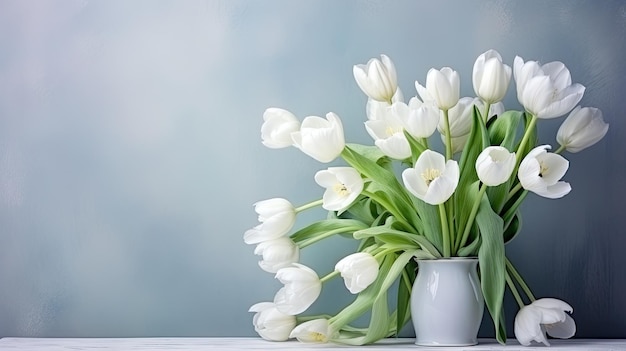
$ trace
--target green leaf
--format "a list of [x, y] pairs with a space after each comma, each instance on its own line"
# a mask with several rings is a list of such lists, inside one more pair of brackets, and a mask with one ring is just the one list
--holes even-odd
[[354, 238], [358, 240], [374, 237], [375, 239], [387, 244], [401, 246], [411, 245], [416, 249], [420, 248], [437, 258], [441, 257], [440, 252], [423, 236], [404, 232], [392, 229], [386, 226], [380, 226], [363, 229], [354, 233]]
[[516, 235], [520, 232], [522, 224], [521, 217], [521, 213], [518, 211], [516, 211], [510, 222], [506, 223], [509, 225], [505, 225], [505, 231], [504, 229], [503, 239], [505, 244], [514, 239]]
[[429, 204], [413, 196], [413, 202], [416, 209], [420, 216], [422, 227], [422, 233], [436, 248], [439, 252], [443, 252], [443, 242], [440, 215], [438, 207]]
[[413, 284], [415, 280], [417, 267], [417, 262], [414, 260], [409, 260], [409, 262], [405, 265], [398, 288], [397, 301], [396, 331], [399, 333], [404, 326], [409, 321], [411, 316], [410, 311], [410, 297]]
[[350, 219], [329, 219], [315, 222], [293, 233], [290, 237], [295, 243], [302, 243], [308, 240], [315, 240], [324, 237], [344, 233], [350, 233], [370, 227], [368, 225], [358, 220]]
[[466, 225], [472, 225], [467, 223], [470, 215], [472, 206], [474, 202], [472, 198], [476, 195], [472, 193], [478, 190], [478, 186], [471, 185], [479, 180], [475, 168], [476, 160], [478, 156], [489, 144], [488, 134], [479, 112], [476, 106], [474, 106], [472, 117], [473, 121], [471, 132], [462, 154], [459, 164], [460, 170], [460, 177], [458, 186], [454, 196], [457, 227], [457, 233], [461, 234]]
[[355, 148], [357, 144], [350, 144], [345, 147], [341, 155], [347, 163], [369, 179], [370, 183], [367, 186], [371, 193], [373, 199], [390, 212], [399, 220], [413, 227], [413, 231], [418, 232], [421, 225], [421, 221], [417, 213], [413, 207], [411, 199], [403, 186], [398, 181], [394, 173], [382, 167], [375, 162], [357, 152]]
[[521, 136], [520, 122], [522, 121], [523, 111], [507, 111], [493, 119], [489, 126], [490, 145], [499, 145], [504, 147], [511, 151], [515, 151], [518, 140]]
[[503, 307], [503, 299], [505, 287], [505, 253], [503, 237], [503, 220], [492, 209], [489, 203], [487, 196], [483, 196], [476, 218], [476, 222], [479, 228], [482, 239], [480, 248], [478, 253], [481, 278], [481, 287], [485, 301], [493, 321], [497, 340], [503, 345], [506, 341], [506, 333], [503, 327], [504, 323]]

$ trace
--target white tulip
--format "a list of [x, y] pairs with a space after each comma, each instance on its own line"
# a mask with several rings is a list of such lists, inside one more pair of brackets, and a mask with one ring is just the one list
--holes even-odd
[[264, 122], [261, 128], [262, 142], [266, 147], [275, 149], [288, 147], [293, 145], [293, 141], [291, 137], [291, 133], [298, 131], [300, 127], [300, 122], [292, 113], [286, 110], [278, 108], [267, 108], [263, 115]]
[[585, 90], [585, 87], [577, 83], [572, 85], [570, 72], [563, 63], [558, 61], [550, 62], [541, 66], [535, 61], [529, 61], [525, 63], [521, 57], [517, 56], [514, 61], [514, 75], [516, 82], [518, 100], [524, 107], [529, 112], [538, 118], [547, 119], [559, 117], [571, 111], [582, 98]]
[[571, 191], [571, 186], [566, 182], [560, 180], [565, 174], [569, 166], [569, 162], [564, 158], [557, 154], [547, 152], [551, 147], [548, 145], [542, 145], [535, 148], [529, 152], [520, 164], [518, 172], [518, 177], [523, 188], [544, 197], [553, 199], [563, 197]]
[[253, 318], [253, 323], [255, 330], [263, 339], [271, 341], [284, 341], [288, 340], [290, 334], [296, 325], [296, 317], [292, 315], [284, 314], [277, 309], [274, 303], [268, 302], [261, 302], [250, 307], [249, 312], [256, 312]]
[[341, 153], [345, 146], [345, 142], [343, 128], [341, 121], [335, 113], [330, 112], [326, 115], [326, 119], [316, 116], [310, 116], [305, 118], [301, 125], [300, 130], [291, 134], [295, 146], [308, 155], [320, 162], [327, 163], [336, 159]]
[[298, 263], [294, 263], [289, 267], [282, 268], [277, 271], [275, 278], [285, 285], [275, 294], [274, 301], [276, 307], [280, 312], [292, 315], [296, 315], [308, 309], [317, 299], [321, 292], [322, 284], [317, 274], [310, 268]]
[[335, 270], [340, 272], [347, 289], [353, 294], [356, 294], [362, 291], [375, 281], [378, 275], [379, 267], [377, 260], [370, 253], [358, 252], [345, 257], [338, 262], [335, 266]]
[[516, 165], [516, 156], [514, 152], [509, 152], [506, 148], [499, 146], [491, 146], [484, 149], [477, 158], [475, 166], [477, 174], [481, 182], [488, 186], [497, 186], [507, 181], [510, 177]]
[[301, 342], [308, 343], [326, 343], [334, 337], [336, 333], [332, 331], [332, 330], [327, 319], [320, 318], [304, 322], [294, 328], [289, 337], [294, 338]]
[[506, 94], [510, 82], [512, 70], [510, 66], [502, 63], [501, 55], [496, 50], [489, 50], [479, 56], [475, 62], [473, 68], [473, 85], [475, 93], [484, 101], [490, 104], [498, 102], [502, 100]]
[[557, 133], [557, 140], [559, 144], [566, 148], [567, 151], [574, 153], [581, 151], [588, 147], [593, 145], [603, 138], [607, 133], [609, 126], [603, 119], [602, 111], [596, 108], [588, 107], [582, 108], [579, 106], [573, 110], [561, 125]]
[[259, 265], [265, 272], [276, 273], [281, 268], [287, 267], [294, 263], [298, 262], [299, 258], [299, 248], [293, 241], [293, 240], [287, 237], [281, 237], [277, 239], [269, 240], [259, 243], [255, 249], [254, 254], [261, 255], [263, 259], [259, 261]]
[[398, 88], [395, 95], [392, 98], [391, 103], [388, 101], [377, 101], [369, 97], [366, 106], [366, 113], [368, 120], [374, 120], [386, 118], [391, 112], [390, 110], [391, 104], [396, 102], [400, 102], [404, 100], [404, 98], [400, 88]]
[[261, 201], [254, 204], [258, 216], [258, 220], [262, 223], [246, 231], [244, 235], [244, 242], [247, 244], [256, 244], [264, 241], [276, 239], [286, 235], [291, 229], [295, 223], [296, 217], [295, 207], [287, 200], [282, 198], [275, 198]]
[[437, 205], [443, 203], [450, 198], [458, 185], [460, 174], [458, 163], [454, 160], [445, 161], [445, 157], [438, 153], [430, 150], [426, 150], [420, 155], [413, 168], [408, 168], [402, 172], [402, 177], [405, 187], [414, 195], [418, 198], [432, 205]]
[[359, 172], [351, 167], [331, 167], [326, 170], [318, 171], [315, 175], [315, 180], [318, 185], [326, 188], [323, 198], [323, 208], [329, 211], [338, 211], [340, 212], [349, 207], [360, 194], [364, 186], [364, 182]]
[[542, 298], [535, 301], [528, 305], [521, 308], [515, 318], [514, 329], [515, 335], [520, 344], [528, 347], [532, 341], [540, 342], [550, 347], [550, 345], [546, 337], [546, 333], [553, 337], [564, 339], [574, 336], [576, 329], [575, 321], [566, 312], [570, 313], [574, 310], [570, 305], [560, 300], [552, 298]]
[[386, 155], [395, 159], [402, 160], [411, 156], [411, 151], [409, 143], [403, 132], [404, 127], [400, 120], [392, 114], [383, 119], [371, 120], [365, 122], [365, 126], [368, 133], [374, 140], [375, 145]]
[[440, 70], [432, 68], [428, 71], [426, 81], [426, 86], [424, 87], [416, 81], [415, 85], [418, 93], [424, 102], [432, 101], [442, 110], [448, 110], [458, 103], [460, 95], [460, 80], [458, 72], [455, 71], [448, 67], [445, 67]]
[[434, 104], [430, 103], [423, 103], [416, 97], [410, 98], [409, 105], [402, 102], [393, 103], [391, 110], [393, 114], [402, 124], [409, 134], [416, 138], [427, 138], [431, 136], [437, 128], [440, 117], [440, 112]]
[[381, 59], [371, 58], [367, 64], [358, 64], [353, 67], [353, 72], [355, 80], [362, 91], [370, 98], [379, 101], [390, 101], [396, 92], [397, 88], [397, 76], [394, 64], [386, 55], [381, 55]]

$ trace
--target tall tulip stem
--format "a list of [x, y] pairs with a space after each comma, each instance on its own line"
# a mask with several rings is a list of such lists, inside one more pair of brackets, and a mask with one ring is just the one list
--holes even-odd
[[450, 234], [445, 205], [442, 203], [438, 205], [440, 217], [442, 231], [443, 257], [451, 257], [450, 238]]
[[487, 186], [481, 183], [478, 196], [474, 202], [471, 209], [470, 214], [466, 223], [466, 227], [464, 228], [461, 240], [457, 243], [456, 248], [458, 249], [464, 246], [469, 236], [474, 220], [479, 208], [482, 199], [486, 191]]
[[444, 131], [445, 137], [446, 159], [447, 160], [453, 159], [452, 158], [453, 154], [452, 143], [452, 139], [450, 129], [449, 117], [449, 113], [447, 109], [443, 110], [444, 120], [444, 125], [445, 129]]
[[520, 308], [524, 307], [525, 305], [517, 289], [508, 272], [506, 272], [505, 278], [508, 286]]
[[486, 124], [489, 119], [489, 112], [491, 105], [489, 102], [485, 102], [485, 108], [484, 113], [482, 117], [484, 123]]
[[520, 163], [523, 156], [523, 150], [525, 149], [526, 145], [530, 139], [531, 131], [533, 131], [535, 127], [537, 122], [537, 118], [535, 115], [531, 115], [531, 120], [529, 123], [528, 127], [526, 129], [522, 139], [518, 147], [516, 154], [517, 159], [516, 164], [518, 167]]
[[530, 300], [532, 302], [536, 300], [536, 299], [532, 292], [524, 280], [519, 273], [515, 268], [508, 258], [504, 258], [506, 259], [506, 267], [507, 271], [511, 273], [513, 277], [522, 288], [527, 296]]

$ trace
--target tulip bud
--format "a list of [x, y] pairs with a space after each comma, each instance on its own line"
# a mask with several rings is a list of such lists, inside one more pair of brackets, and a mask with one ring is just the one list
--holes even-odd
[[259, 266], [266, 272], [275, 273], [281, 268], [287, 267], [299, 260], [299, 248], [293, 241], [293, 240], [287, 237], [279, 237], [281, 238], [260, 242], [255, 249], [254, 254], [261, 255], [264, 259], [259, 262]]
[[353, 71], [354, 77], [358, 85], [365, 94], [372, 99], [383, 102], [391, 102], [392, 98], [397, 90], [397, 77], [395, 67], [392, 61], [385, 55], [381, 55], [381, 60], [374, 58], [370, 59], [367, 64], [361, 64], [353, 66]]
[[331, 112], [326, 115], [326, 119], [315, 116], [306, 117], [303, 121], [300, 130], [291, 134], [295, 146], [308, 155], [320, 162], [328, 163], [336, 159], [341, 153], [345, 146], [345, 142], [342, 123], [336, 114]]
[[255, 330], [263, 339], [271, 341], [285, 341], [289, 339], [289, 336], [296, 324], [296, 317], [291, 315], [286, 314], [279, 312], [274, 303], [268, 302], [261, 302], [250, 307], [249, 312], [256, 312], [253, 318], [253, 323]]
[[291, 137], [291, 133], [299, 130], [300, 126], [300, 123], [296, 117], [290, 112], [286, 110], [278, 108], [267, 108], [263, 115], [264, 122], [261, 128], [262, 142], [266, 147], [275, 149], [288, 147], [293, 145], [293, 141]]
[[507, 181], [511, 175], [516, 164], [516, 158], [515, 153], [509, 152], [506, 148], [499, 146], [491, 146], [484, 149], [477, 158], [475, 166], [477, 174], [481, 182], [488, 186], [497, 186]]
[[335, 267], [335, 270], [339, 271], [347, 288], [352, 294], [356, 294], [362, 291], [375, 281], [378, 275], [379, 268], [377, 260], [370, 253], [358, 252], [345, 257], [338, 262]]
[[473, 69], [473, 85], [475, 93], [484, 101], [490, 104], [501, 101], [504, 97], [507, 91], [510, 81], [512, 71], [510, 66], [503, 64], [500, 54], [494, 50], [490, 50], [480, 55], [475, 62]]
[[416, 82], [416, 88], [418, 93], [424, 102], [432, 101], [440, 110], [448, 110], [458, 103], [460, 94], [460, 80], [458, 72], [455, 71], [448, 67], [445, 67], [439, 70], [432, 68], [427, 73], [426, 85], [425, 87]]
[[609, 126], [603, 119], [602, 111], [596, 108], [588, 107], [582, 108], [579, 106], [573, 110], [562, 124], [557, 133], [557, 140], [559, 144], [566, 148], [567, 151], [575, 153], [593, 145], [603, 138], [607, 133]]

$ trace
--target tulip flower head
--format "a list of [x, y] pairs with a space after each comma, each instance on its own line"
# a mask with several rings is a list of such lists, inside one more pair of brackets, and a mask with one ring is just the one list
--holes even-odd
[[341, 153], [345, 146], [345, 142], [343, 128], [341, 121], [335, 113], [330, 112], [326, 115], [326, 119], [316, 116], [310, 116], [305, 118], [301, 125], [300, 130], [291, 134], [295, 146], [308, 155], [320, 162], [327, 163], [336, 159]]
[[568, 151], [574, 153], [581, 151], [595, 144], [605, 136], [608, 130], [609, 126], [603, 119], [602, 111], [596, 108], [588, 107], [582, 108], [579, 106], [572, 111], [562, 124], [557, 133], [557, 142]]
[[416, 138], [429, 138], [435, 131], [439, 123], [440, 115], [438, 108], [433, 103], [423, 103], [416, 97], [412, 97], [409, 101], [409, 105], [402, 102], [394, 103], [391, 108], [392, 113], [400, 122], [410, 135]]
[[365, 127], [368, 133], [374, 140], [376, 146], [386, 155], [392, 158], [401, 160], [407, 158], [411, 155], [411, 151], [409, 143], [404, 134], [404, 127], [401, 121], [395, 115], [391, 114], [383, 119], [365, 121]]
[[427, 72], [426, 86], [424, 87], [416, 81], [415, 85], [418, 93], [424, 102], [434, 102], [437, 107], [442, 110], [448, 110], [458, 103], [460, 95], [460, 80], [458, 72], [453, 70], [449, 67], [445, 67], [440, 70], [432, 68]]
[[381, 59], [371, 58], [367, 64], [360, 64], [353, 66], [353, 74], [358, 86], [368, 97], [374, 100], [384, 102], [390, 102], [397, 90], [397, 77], [395, 67], [392, 61], [385, 55], [381, 55]]
[[264, 122], [261, 128], [262, 142], [266, 147], [275, 149], [288, 147], [293, 145], [293, 141], [290, 134], [297, 131], [300, 129], [300, 123], [296, 117], [290, 112], [286, 110], [278, 108], [267, 108], [263, 115]]
[[554, 199], [563, 197], [571, 191], [571, 186], [566, 182], [560, 180], [565, 174], [569, 166], [569, 162], [564, 158], [557, 154], [547, 152], [551, 147], [548, 145], [541, 145], [530, 151], [520, 164], [518, 172], [518, 177], [523, 188], [544, 197]]
[[278, 311], [274, 303], [268, 302], [261, 302], [250, 307], [249, 312], [256, 312], [253, 318], [253, 323], [255, 330], [263, 339], [271, 341], [284, 341], [288, 340], [290, 334], [296, 325], [296, 317]]
[[293, 263], [298, 262], [299, 258], [299, 247], [288, 237], [281, 237], [276, 239], [264, 241], [258, 244], [254, 250], [254, 254], [263, 256], [263, 260], [259, 261], [259, 265], [265, 272], [276, 273], [279, 269], [290, 266]]
[[335, 271], [339, 271], [344, 280], [345, 285], [352, 294], [356, 294], [362, 291], [375, 281], [378, 275], [379, 267], [377, 260], [370, 253], [358, 252], [345, 257], [338, 262], [335, 267]]
[[296, 326], [290, 334], [289, 338], [296, 338], [298, 341], [306, 343], [326, 343], [332, 339], [335, 334], [332, 330], [327, 319], [320, 318], [308, 321]]
[[514, 63], [514, 76], [516, 81], [518, 101], [523, 105], [526, 110], [538, 118], [547, 119], [559, 117], [571, 111], [582, 98], [586, 88], [578, 83], [572, 84], [570, 72], [564, 64], [558, 61], [550, 62], [541, 66], [535, 61], [531, 61], [525, 62], [521, 57], [516, 56]]
[[570, 313], [574, 310], [570, 305], [560, 300], [552, 298], [542, 298], [535, 301], [528, 305], [521, 308], [515, 318], [514, 329], [515, 335], [520, 344], [528, 347], [532, 341], [540, 342], [550, 347], [550, 345], [546, 337], [546, 333], [553, 337], [564, 339], [574, 336], [576, 329], [575, 321], [566, 312]]
[[282, 198], [275, 198], [261, 201], [254, 204], [258, 216], [258, 220], [262, 223], [246, 231], [244, 235], [244, 240], [246, 244], [256, 244], [264, 241], [276, 239], [286, 235], [291, 229], [295, 223], [296, 217], [295, 207], [287, 200]]
[[507, 91], [510, 82], [512, 70], [510, 66], [502, 63], [502, 59], [499, 53], [494, 50], [488, 50], [477, 58], [474, 64], [473, 71], [473, 85], [475, 93], [479, 97], [485, 102], [491, 104], [501, 101], [504, 97]]
[[274, 301], [278, 310], [283, 313], [291, 315], [296, 315], [303, 312], [315, 302], [321, 293], [322, 284], [317, 274], [310, 268], [298, 263], [293, 263], [291, 266], [279, 269], [275, 276], [284, 286], [275, 294]]
[[516, 158], [515, 153], [509, 152], [506, 148], [499, 146], [491, 146], [484, 149], [477, 158], [475, 166], [477, 174], [481, 182], [488, 186], [497, 186], [507, 181], [511, 175], [516, 164]]
[[432, 205], [437, 205], [443, 203], [450, 198], [458, 185], [460, 174], [458, 163], [454, 160], [445, 161], [445, 157], [439, 153], [429, 150], [425, 150], [419, 157], [413, 168], [408, 168], [402, 172], [402, 177], [405, 187], [414, 195], [418, 198]]
[[323, 208], [329, 211], [342, 211], [351, 205], [354, 200], [359, 196], [364, 187], [364, 183], [359, 172], [350, 167], [331, 167], [327, 169], [317, 172], [315, 176], [315, 181], [321, 186], [326, 188], [323, 198]]

